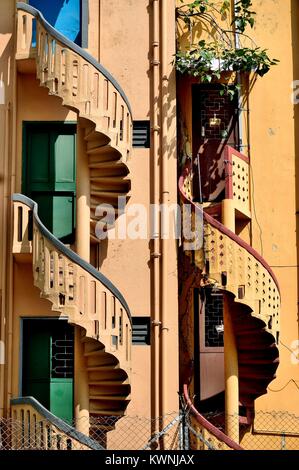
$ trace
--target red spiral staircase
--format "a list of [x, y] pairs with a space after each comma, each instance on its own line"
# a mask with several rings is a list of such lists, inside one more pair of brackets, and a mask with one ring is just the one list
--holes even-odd
[[[212, 206], [207, 209], [193, 200], [192, 169], [191, 160], [188, 160], [179, 179], [179, 192], [182, 205], [191, 205], [191, 216], [189, 221], [192, 225], [192, 230], [200, 240], [201, 229], [203, 234], [203, 244], [199, 243], [193, 252], [186, 244], [184, 251], [200, 274], [197, 285], [191, 287], [213, 286], [225, 295], [232, 320], [237, 347], [239, 379], [239, 403], [252, 413], [256, 399], [267, 392], [268, 385], [274, 379], [279, 360], [277, 344], [279, 337], [279, 321], [280, 293], [277, 279], [267, 262], [247, 243], [219, 221], [219, 211]], [[225, 161], [231, 168], [225, 171], [226, 179], [225, 198], [230, 199], [235, 210], [248, 214], [250, 205], [248, 183], [249, 162], [246, 157], [228, 146], [225, 150], [229, 157]], [[189, 396], [187, 379], [184, 383], [184, 393], [185, 399], [202, 431], [207, 433], [217, 448], [241, 449], [239, 445], [235, 443], [197, 411]], [[183, 211], [185, 218], [183, 224], [188, 224], [187, 215], [190, 211]]]

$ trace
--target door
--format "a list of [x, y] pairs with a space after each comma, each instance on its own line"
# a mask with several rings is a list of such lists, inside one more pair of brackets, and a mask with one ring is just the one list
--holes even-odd
[[23, 320], [23, 353], [22, 396], [32, 396], [56, 416], [66, 421], [71, 422], [73, 418], [73, 388], [74, 338], [73, 327], [63, 320]]
[[68, 124], [37, 123], [24, 123], [24, 155], [23, 192], [38, 203], [38, 213], [42, 221], [50, 231], [55, 236], [65, 243], [74, 243], [75, 221], [76, 169], [76, 125]]
[[194, 178], [193, 181], [193, 189], [196, 201], [205, 202], [216, 202], [224, 199], [225, 181], [224, 154], [224, 147], [228, 145], [235, 147], [239, 145], [238, 132], [238, 103], [236, 98], [232, 100], [226, 95], [220, 96], [220, 85], [193, 85], [192, 92], [192, 132], [193, 154], [194, 158], [193, 163]]

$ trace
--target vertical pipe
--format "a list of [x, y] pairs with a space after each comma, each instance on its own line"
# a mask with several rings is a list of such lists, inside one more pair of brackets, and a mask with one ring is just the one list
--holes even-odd
[[6, 272], [7, 256], [7, 229], [8, 207], [9, 183], [8, 185], [9, 177], [9, 113], [10, 115], [9, 105], [4, 106], [5, 112], [5, 122], [4, 149], [3, 182], [3, 203], [2, 226], [2, 261], [1, 265], [2, 273], [2, 280], [1, 289], [2, 293], [1, 298], [1, 306], [0, 310], [1, 314], [0, 325], [0, 337], [1, 345], [4, 344], [4, 363], [0, 363], [0, 417], [3, 417], [4, 411], [4, 382], [5, 363], [6, 359], [5, 354], [5, 323], [6, 301], [6, 293], [7, 285], [5, 273]]
[[224, 294], [224, 353], [225, 385], [225, 422], [226, 434], [236, 442], [239, 443], [239, 385], [238, 362], [238, 355], [235, 335], [233, 329], [231, 314], [229, 307], [229, 300], [226, 294]]
[[[169, 202], [168, 171], [168, 126], [167, 122], [168, 114], [168, 75], [167, 32], [167, 23], [168, 19], [167, 10], [167, 6], [168, 2], [162, 1], [161, 8], [161, 201], [164, 208]], [[165, 238], [167, 234], [163, 234], [161, 241], [161, 414], [162, 418], [168, 411], [167, 400], [169, 392], [168, 376], [169, 374], [168, 348], [169, 327], [168, 322], [168, 281], [167, 277], [168, 269], [168, 245], [169, 241]]]
[[[89, 263], [90, 259], [90, 186], [88, 160], [85, 149], [84, 140], [84, 130], [78, 123], [77, 130], [77, 175], [76, 179], [77, 185], [77, 207], [76, 230], [76, 250], [79, 256]], [[84, 433], [88, 434], [89, 422], [89, 400], [88, 379], [84, 356], [84, 348], [81, 339], [81, 332], [79, 327], [75, 327], [75, 352], [74, 379], [75, 416], [77, 429]]]
[[[152, 126], [152, 179], [152, 203], [157, 207], [159, 200], [159, 137], [160, 133], [159, 120], [159, 83], [160, 61], [159, 26], [159, 0], [152, 0], [152, 108], [151, 112]], [[159, 267], [160, 263], [159, 256], [160, 256], [159, 249], [160, 225], [158, 220], [155, 220], [155, 224], [153, 236], [152, 251], [151, 255], [152, 261], [153, 285], [153, 301], [152, 322], [154, 330], [154, 339], [152, 347], [151, 356], [153, 364], [152, 371], [152, 388], [151, 392], [152, 398], [152, 418], [156, 420], [159, 416], [159, 396], [160, 392], [159, 361], [159, 324], [160, 320], [159, 315], [160, 302], [159, 281]], [[157, 218], [156, 211], [153, 217]]]
[[7, 375], [6, 380], [7, 384], [6, 399], [6, 411], [9, 415], [10, 407], [10, 400], [12, 396], [12, 385], [13, 378], [12, 374], [13, 364], [13, 339], [14, 297], [13, 265], [12, 246], [13, 214], [11, 203], [11, 194], [15, 193], [16, 179], [17, 149], [17, 132], [18, 116], [17, 69], [16, 60], [13, 60], [13, 67], [12, 90], [13, 97], [12, 100], [13, 105], [12, 114], [12, 138], [11, 136], [12, 153], [10, 173], [10, 186], [8, 190], [7, 198], [6, 202], [7, 206], [11, 208], [8, 212], [8, 227], [7, 236], [8, 238], [7, 245], [9, 253], [7, 265], [8, 280], [7, 283], [7, 292], [6, 307], [8, 312], [7, 331], [6, 342], [7, 340], [7, 356], [6, 361]]

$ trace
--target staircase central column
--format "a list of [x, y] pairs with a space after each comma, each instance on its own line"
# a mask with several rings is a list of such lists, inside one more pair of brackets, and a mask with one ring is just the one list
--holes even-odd
[[[77, 130], [77, 172], [76, 181], [77, 197], [76, 201], [77, 205], [76, 230], [76, 250], [78, 255], [86, 261], [90, 262], [90, 189], [88, 160], [85, 149], [84, 140], [84, 130], [78, 123]], [[81, 339], [81, 330], [77, 325], [75, 328], [75, 346], [74, 385], [75, 410], [76, 428], [83, 433], [89, 435], [89, 399], [88, 376], [84, 356], [84, 348]]]
[[223, 297], [224, 301], [224, 355], [225, 377], [225, 422], [226, 434], [237, 443], [239, 443], [239, 387], [238, 364], [238, 355], [235, 335], [233, 329], [232, 320], [229, 308], [229, 299], [225, 293]]

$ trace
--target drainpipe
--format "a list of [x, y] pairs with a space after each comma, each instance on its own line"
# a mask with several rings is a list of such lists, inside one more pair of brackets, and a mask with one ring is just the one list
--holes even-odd
[[6, 359], [7, 375], [6, 410], [8, 415], [10, 408], [10, 400], [12, 397], [12, 380], [13, 382], [12, 370], [14, 361], [13, 354], [13, 325], [14, 303], [14, 291], [13, 268], [12, 243], [13, 219], [13, 212], [11, 202], [11, 195], [15, 192], [16, 182], [17, 149], [17, 130], [18, 108], [17, 79], [17, 67], [15, 58], [15, 50], [12, 51], [13, 69], [13, 97], [12, 101], [13, 105], [12, 114], [12, 136], [11, 140], [12, 144], [12, 158], [10, 180], [10, 187], [7, 196], [7, 200], [6, 204], [9, 209], [8, 214], [9, 229], [7, 234], [8, 238], [7, 246], [9, 250], [9, 257], [7, 266], [8, 278], [7, 289], [8, 295], [8, 299], [6, 299], [6, 305], [8, 310], [7, 333], [6, 342], [7, 340], [7, 357]]
[[8, 182], [9, 178], [9, 128], [10, 104], [4, 105], [0, 105], [4, 111], [5, 121], [4, 150], [3, 181], [3, 203], [2, 226], [2, 261], [1, 265], [2, 273], [2, 281], [1, 288], [2, 292], [1, 301], [1, 316], [0, 329], [1, 353], [2, 351], [2, 345], [4, 345], [3, 349], [4, 357], [0, 359], [4, 359], [4, 363], [0, 365], [0, 417], [3, 417], [4, 411], [4, 385], [5, 363], [7, 363], [7, 359], [5, 356], [6, 351], [5, 350], [5, 340], [6, 318], [5, 314], [6, 310], [6, 297], [7, 283], [5, 275], [6, 271], [8, 250], [7, 241], [8, 203], [10, 203], [9, 196], [9, 186]]
[[[162, 0], [161, 11], [161, 79], [161, 168], [161, 201], [164, 207], [169, 204], [168, 160], [169, 160], [168, 149], [168, 87], [169, 83], [168, 76], [168, 53], [167, 49], [168, 41], [167, 29], [168, 23], [168, 2]], [[168, 246], [169, 240], [165, 238], [165, 234], [162, 234], [161, 243], [161, 414], [162, 418], [169, 411], [167, 400], [169, 392], [169, 367], [171, 362], [168, 358], [169, 320], [168, 303]]]
[[[160, 137], [159, 115], [160, 59], [159, 26], [159, 8], [160, 4], [159, 0], [152, 0], [152, 90], [152, 110], [151, 114], [152, 124], [152, 180], [152, 201], [155, 208], [158, 207], [159, 201], [159, 135]], [[154, 224], [151, 259], [152, 263], [152, 279], [153, 293], [152, 316], [153, 335], [154, 339], [151, 352], [152, 364], [152, 384], [151, 397], [152, 418], [156, 421], [159, 416], [160, 379], [159, 370], [160, 355], [159, 348], [159, 335], [160, 317], [159, 313], [160, 305], [160, 292], [159, 288], [160, 264], [160, 249], [159, 245], [160, 231], [160, 225], [157, 216], [156, 210], [153, 216], [155, 222]]]

